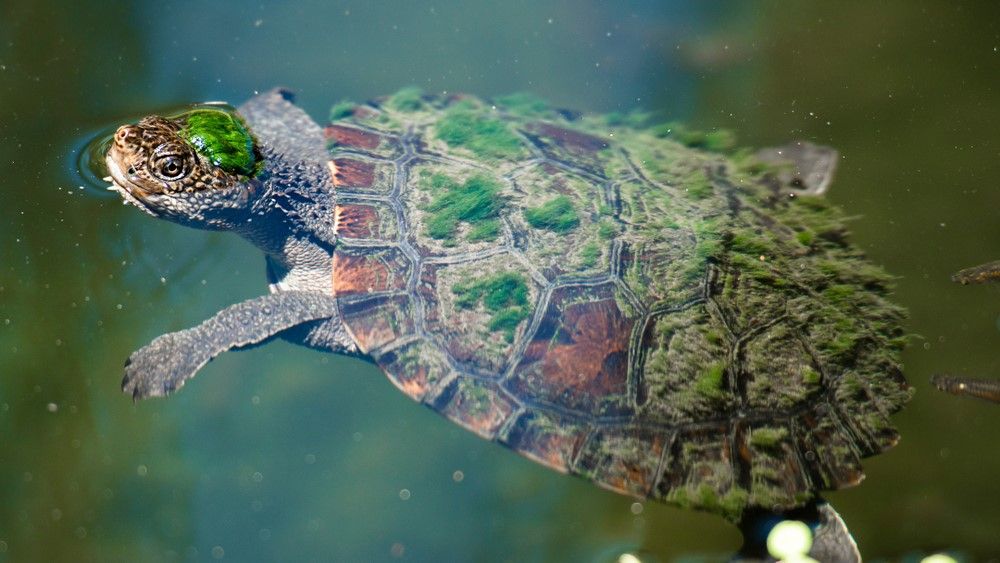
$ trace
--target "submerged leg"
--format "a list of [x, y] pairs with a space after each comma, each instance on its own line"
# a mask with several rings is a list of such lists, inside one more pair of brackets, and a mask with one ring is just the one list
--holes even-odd
[[137, 399], [153, 396], [164, 396], [178, 389], [212, 358], [228, 350], [256, 344], [283, 331], [305, 322], [338, 317], [336, 298], [318, 292], [283, 291], [248, 300], [228, 307], [195, 327], [162, 335], [131, 355], [125, 365], [125, 375], [122, 382], [122, 390]]
[[837, 151], [828, 147], [800, 141], [779, 147], [762, 149], [755, 154], [758, 160], [778, 166], [777, 177], [786, 186], [790, 187], [790, 192], [797, 195], [820, 196], [826, 192], [832, 180], [839, 158]]
[[761, 509], [752, 509], [745, 512], [739, 524], [744, 537], [744, 543], [735, 561], [756, 561], [771, 560], [767, 545], [769, 535], [776, 525], [786, 520], [796, 520], [805, 523], [812, 532], [811, 547], [806, 555], [816, 561], [827, 562], [859, 563], [861, 559], [857, 546], [844, 521], [828, 502], [817, 497], [801, 508], [783, 512], [774, 512]]
[[977, 284], [991, 282], [1000, 282], [1000, 260], [964, 269], [954, 274], [951, 279], [962, 284]]
[[938, 389], [956, 395], [963, 395], [975, 397], [996, 403], [1000, 403], [1000, 380], [994, 379], [981, 379], [951, 376], [939, 374], [934, 374], [931, 379], [932, 385]]

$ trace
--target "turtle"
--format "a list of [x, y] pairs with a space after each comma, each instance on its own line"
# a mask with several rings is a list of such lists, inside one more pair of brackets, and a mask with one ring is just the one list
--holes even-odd
[[893, 447], [899, 436], [889, 419], [912, 395], [901, 369], [905, 311], [890, 300], [893, 279], [848, 241], [843, 213], [819, 196], [827, 189], [838, 159], [835, 150], [805, 142], [759, 151], [738, 148], [725, 131], [699, 132], [673, 123], [657, 124], [641, 113], [591, 115], [553, 108], [533, 95], [517, 94], [486, 100], [467, 95], [431, 95], [411, 88], [363, 103], [338, 102], [322, 126], [297, 106], [292, 91], [280, 88], [256, 95], [239, 107], [196, 106], [174, 116], [150, 116], [118, 128], [108, 143], [106, 162], [112, 190], [147, 214], [195, 228], [234, 231], [265, 252], [269, 293], [224, 309], [198, 326], [158, 337], [128, 358], [121, 389], [135, 399], [172, 394], [214, 357], [227, 350], [256, 346], [275, 336], [332, 353], [361, 356], [375, 363], [402, 392], [467, 429], [560, 472], [581, 476], [615, 492], [720, 514], [736, 523], [751, 514], [813, 509], [824, 526], [841, 529], [840, 546], [853, 541], [819, 493], [856, 485], [864, 478], [860, 460]]

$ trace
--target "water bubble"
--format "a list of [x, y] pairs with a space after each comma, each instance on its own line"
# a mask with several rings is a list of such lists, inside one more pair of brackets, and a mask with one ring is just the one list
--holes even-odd
[[256, 395], [253, 395], [251, 399], [251, 403], [255, 406], [260, 404], [260, 397]]
[[225, 554], [224, 550], [221, 546], [217, 545], [211, 548], [211, 554], [214, 559], [220, 559], [224, 558]]
[[75, 530], [74, 533], [79, 539], [83, 539], [87, 536], [87, 532], [86, 528], [82, 526], [78, 526]]
[[409, 500], [411, 497], [411, 493], [409, 489], [404, 488], [399, 491], [399, 498], [404, 501]]
[[922, 559], [920, 563], [958, 563], [958, 560], [946, 554], [940, 553], [931, 555]]
[[642, 563], [640, 558], [634, 554], [630, 553], [623, 553], [617, 558], [617, 563]]
[[768, 551], [774, 558], [804, 562], [805, 561], [816, 561], [806, 557], [812, 545], [812, 533], [810, 529], [805, 523], [794, 520], [785, 520], [776, 525], [769, 534], [767, 540]]
[[631, 513], [635, 515], [639, 515], [643, 512], [644, 508], [643, 504], [639, 502], [635, 502], [631, 504], [630, 509]]
[[452, 478], [454, 482], [462, 482], [464, 479], [464, 475], [463, 471], [459, 470], [455, 470], [452, 475]]
[[138, 475], [141, 477], [145, 477], [148, 473], [148, 469], [146, 465], [142, 464], [138, 465], [136, 470]]
[[404, 555], [405, 551], [405, 546], [401, 543], [397, 542], [393, 543], [390, 549], [390, 554], [395, 558], [400, 558]]
[[258, 483], [262, 482], [263, 478], [263, 476], [261, 472], [254, 472], [252, 476], [252, 480], [257, 483]]

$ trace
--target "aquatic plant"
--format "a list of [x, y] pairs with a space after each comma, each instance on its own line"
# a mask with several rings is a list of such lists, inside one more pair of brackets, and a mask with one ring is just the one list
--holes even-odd
[[330, 121], [333, 122], [353, 115], [355, 107], [358, 106], [353, 101], [344, 99], [332, 106], [330, 110]]
[[432, 238], [451, 242], [460, 222], [472, 223], [473, 227], [467, 237], [469, 241], [493, 240], [498, 236], [500, 231], [497, 219], [504, 202], [500, 195], [501, 185], [495, 180], [483, 175], [478, 175], [471, 177], [461, 184], [444, 174], [434, 174], [427, 181], [428, 188], [435, 194], [431, 202], [422, 208], [429, 213], [426, 219], [426, 233]]
[[520, 156], [524, 150], [522, 142], [502, 121], [483, 115], [468, 104], [459, 104], [449, 110], [436, 126], [436, 136], [450, 146], [466, 148], [482, 158], [493, 159], [514, 158]]
[[386, 103], [388, 107], [394, 110], [402, 112], [413, 112], [422, 108], [424, 104], [423, 99], [423, 92], [419, 87], [411, 86], [402, 89], [393, 94]]
[[254, 140], [241, 120], [236, 116], [220, 110], [196, 110], [186, 115], [184, 127], [179, 134], [195, 147], [198, 152], [209, 159], [212, 163], [228, 172], [249, 175], [253, 174], [256, 162], [254, 154]]
[[525, 209], [523, 214], [525, 219], [532, 227], [561, 233], [575, 228], [579, 223], [579, 217], [570, 200], [567, 196], [561, 195], [537, 207]]
[[507, 341], [512, 341], [516, 327], [529, 315], [528, 300], [528, 288], [523, 277], [519, 273], [505, 272], [477, 280], [457, 283], [451, 290], [456, 297], [456, 306], [468, 309], [476, 307], [480, 302], [492, 315], [488, 326], [491, 331], [502, 331]]
[[527, 92], [516, 92], [511, 94], [498, 97], [494, 100], [497, 104], [513, 114], [523, 117], [542, 117], [552, 113], [548, 103], [545, 100]]

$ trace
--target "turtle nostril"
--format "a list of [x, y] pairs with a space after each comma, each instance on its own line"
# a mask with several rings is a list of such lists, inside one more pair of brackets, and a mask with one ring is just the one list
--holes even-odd
[[134, 143], [137, 136], [136, 128], [130, 125], [126, 125], [119, 128], [116, 132], [114, 136], [116, 143], [121, 144]]

